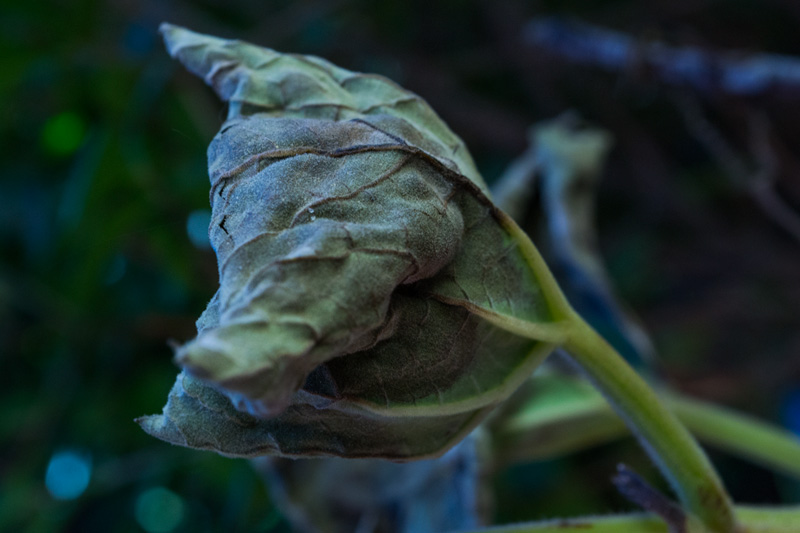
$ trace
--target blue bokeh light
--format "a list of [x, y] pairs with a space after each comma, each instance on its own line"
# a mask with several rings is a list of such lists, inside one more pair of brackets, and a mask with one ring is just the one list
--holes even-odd
[[59, 500], [69, 500], [77, 498], [85, 491], [90, 481], [92, 465], [90, 456], [67, 450], [55, 453], [51, 458], [45, 474], [45, 484], [52, 497]]
[[187, 219], [186, 228], [189, 238], [193, 245], [200, 249], [208, 249], [211, 247], [208, 229], [211, 217], [211, 211], [207, 209], [199, 209], [190, 213]]
[[795, 389], [785, 396], [782, 408], [783, 420], [786, 427], [800, 437], [800, 389]]

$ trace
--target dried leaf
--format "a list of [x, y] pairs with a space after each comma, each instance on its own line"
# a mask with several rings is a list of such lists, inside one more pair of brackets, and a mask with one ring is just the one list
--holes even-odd
[[170, 392], [164, 415], [143, 417], [138, 420], [145, 431], [173, 444], [199, 449], [211, 450], [227, 456], [248, 457], [275, 455], [286, 457], [332, 456], [389, 458], [395, 460], [436, 455], [444, 445], [449, 447], [460, 441], [484, 414], [479, 411], [439, 417], [383, 417], [342, 402], [321, 409], [302, 394], [278, 417], [266, 420], [236, 410], [226, 396], [182, 372]]
[[492, 407], [509, 396], [553, 348], [553, 334], [534, 341], [495, 325], [505, 317], [544, 324], [554, 321], [547, 300], [509, 221], [492, 203], [465, 147], [421, 98], [378, 76], [351, 73], [318, 58], [283, 54], [237, 41], [226, 41], [167, 25], [162, 28], [170, 52], [213, 87], [230, 105], [228, 119], [209, 147], [212, 213], [210, 237], [218, 258], [221, 287], [198, 322], [198, 336], [178, 349], [176, 359], [183, 368], [163, 414], [139, 420], [147, 432], [173, 443], [239, 456], [265, 455], [415, 458], [442, 453], [477, 425]]

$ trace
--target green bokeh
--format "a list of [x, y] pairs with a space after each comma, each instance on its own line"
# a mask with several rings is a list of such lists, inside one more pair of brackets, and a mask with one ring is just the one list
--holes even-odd
[[77, 150], [81, 145], [84, 139], [86, 132], [86, 126], [83, 120], [77, 113], [71, 111], [67, 111], [58, 114], [48, 119], [45, 123], [42, 130], [41, 141], [44, 149], [46, 153], [57, 156], [63, 156], [71, 154]]

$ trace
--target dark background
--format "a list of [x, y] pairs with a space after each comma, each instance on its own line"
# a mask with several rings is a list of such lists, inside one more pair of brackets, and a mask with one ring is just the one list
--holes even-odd
[[[156, 30], [166, 20], [205, 33], [244, 39], [280, 50], [320, 55], [347, 69], [382, 73], [423, 96], [465, 140], [489, 182], [526, 147], [527, 127], [571, 109], [614, 134], [616, 142], [598, 197], [600, 245], [617, 289], [653, 334], [660, 355], [659, 370], [675, 388], [800, 430], [800, 239], [776, 224], [739, 179], [724, 170], [686, 126], [676, 105], [674, 89], [635, 67], [614, 73], [575, 64], [523, 42], [524, 27], [530, 19], [558, 14], [622, 31], [642, 40], [656, 39], [706, 50], [800, 55], [800, 4], [791, 0], [548, 1], [314, 0], [304, 1], [9, 1], [0, 6], [0, 357], [0, 531], [141, 531], [148, 519], [179, 509], [183, 517], [171, 531], [287, 531], [263, 484], [245, 461], [171, 447], [144, 434], [132, 419], [160, 411], [176, 373], [167, 341], [192, 338], [195, 320], [216, 288], [216, 263], [205, 237], [208, 203], [205, 149], [227, 112], [211, 91], [166, 55]], [[566, 459], [509, 468], [496, 478], [498, 522], [629, 509], [608, 482], [618, 460], [652, 469], [632, 442], [625, 441]], [[746, 98], [718, 93], [688, 94], [749, 169], [760, 163], [749, 147], [748, 117], [754, 110], [765, 117], [777, 164], [774, 189], [793, 210], [800, 210], [800, 88]], [[712, 454], [735, 498], [743, 502], [800, 501], [797, 483], [721, 454]], [[74, 499], [56, 500], [45, 483], [48, 467], [66, 452], [91, 471], [89, 486]], [[148, 506], [147, 491], [162, 486], [177, 496], [170, 509]]]

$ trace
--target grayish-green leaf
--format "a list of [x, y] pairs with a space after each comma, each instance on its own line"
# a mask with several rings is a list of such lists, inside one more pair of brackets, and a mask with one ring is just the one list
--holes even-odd
[[337, 404], [322, 409], [304, 394], [297, 394], [294, 403], [278, 416], [267, 420], [236, 410], [226, 396], [182, 372], [170, 392], [164, 415], [142, 417], [138, 421], [145, 431], [173, 444], [218, 452], [224, 456], [251, 457], [266, 455], [278, 455], [286, 457], [341, 456], [365, 458], [376, 457], [398, 460], [438, 455], [442, 447], [457, 444], [474, 426], [474, 421], [485, 414], [479, 411], [447, 416], [408, 419], [375, 415], [351, 405]]
[[209, 147], [212, 213], [210, 236], [219, 262], [220, 288], [198, 323], [198, 336], [177, 349], [176, 360], [191, 377], [179, 377], [163, 415], [142, 419], [145, 430], [170, 442], [242, 457], [265, 454], [411, 458], [441, 453], [474, 427], [493, 406], [507, 398], [549, 353], [557, 336], [549, 333], [535, 340], [496, 325], [504, 316], [544, 325], [554, 322], [550, 305], [508, 218], [493, 205], [462, 143], [421, 99], [381, 77], [348, 72], [317, 58], [282, 54], [236, 41], [226, 41], [166, 25], [163, 30], [170, 52], [210, 83], [230, 106], [229, 118]]

